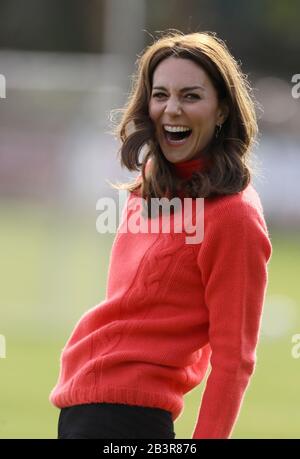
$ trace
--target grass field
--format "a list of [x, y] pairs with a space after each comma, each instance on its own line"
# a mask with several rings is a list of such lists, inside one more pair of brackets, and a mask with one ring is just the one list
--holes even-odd
[[[58, 410], [48, 403], [49, 393], [57, 380], [60, 352], [74, 325], [85, 310], [100, 302], [104, 298], [110, 250], [114, 235], [98, 235], [95, 228], [96, 215], [72, 215], [63, 210], [35, 205], [2, 202], [0, 206], [1, 250], [1, 280], [0, 334], [6, 339], [6, 358], [0, 358], [0, 438], [56, 438]], [[300, 244], [299, 234], [281, 234], [271, 231], [273, 254], [269, 267], [269, 284], [266, 301], [267, 322], [274, 321], [276, 327], [272, 329], [265, 322], [257, 353], [258, 357], [256, 371], [249, 388], [237, 423], [234, 430], [233, 438], [300, 438], [299, 390], [300, 360], [291, 357], [292, 335], [300, 332], [300, 297], [299, 274]], [[202, 384], [185, 396], [185, 410], [175, 424], [176, 438], [190, 438], [196, 418], [203, 389]]]

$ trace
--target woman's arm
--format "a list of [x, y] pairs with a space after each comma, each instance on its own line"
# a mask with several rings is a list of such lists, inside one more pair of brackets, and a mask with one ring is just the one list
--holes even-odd
[[256, 207], [240, 200], [233, 199], [228, 206], [214, 212], [205, 229], [204, 238], [198, 254], [198, 262], [205, 288], [205, 300], [209, 313], [209, 339], [212, 352], [211, 359], [211, 368], [192, 438], [229, 438], [238, 415], [248, 383], [254, 370], [256, 358], [256, 349], [267, 282], [267, 265], [272, 249], [263, 215]]

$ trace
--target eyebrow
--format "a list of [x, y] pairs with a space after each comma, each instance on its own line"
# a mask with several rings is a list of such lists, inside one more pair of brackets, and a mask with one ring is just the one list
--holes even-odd
[[[197, 89], [205, 90], [206, 89], [202, 86], [192, 86], [190, 87], [185, 87], [180, 90], [180, 92], [184, 92]], [[166, 90], [166, 88], [162, 86], [157, 86], [152, 88], [154, 89], [152, 90]]]

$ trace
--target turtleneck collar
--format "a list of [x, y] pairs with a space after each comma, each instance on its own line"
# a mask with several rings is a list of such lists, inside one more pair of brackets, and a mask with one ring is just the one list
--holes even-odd
[[197, 159], [193, 159], [185, 161], [175, 163], [171, 163], [172, 165], [172, 169], [175, 171], [176, 175], [182, 179], [189, 179], [195, 171], [200, 171], [205, 170], [208, 166], [210, 162], [210, 158], [195, 158]]

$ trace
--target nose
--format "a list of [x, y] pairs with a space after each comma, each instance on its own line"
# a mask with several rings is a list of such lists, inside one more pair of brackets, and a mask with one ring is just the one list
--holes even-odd
[[176, 98], [172, 98], [170, 97], [166, 103], [165, 109], [165, 113], [169, 115], [176, 115], [181, 113], [181, 108], [180, 101]]

